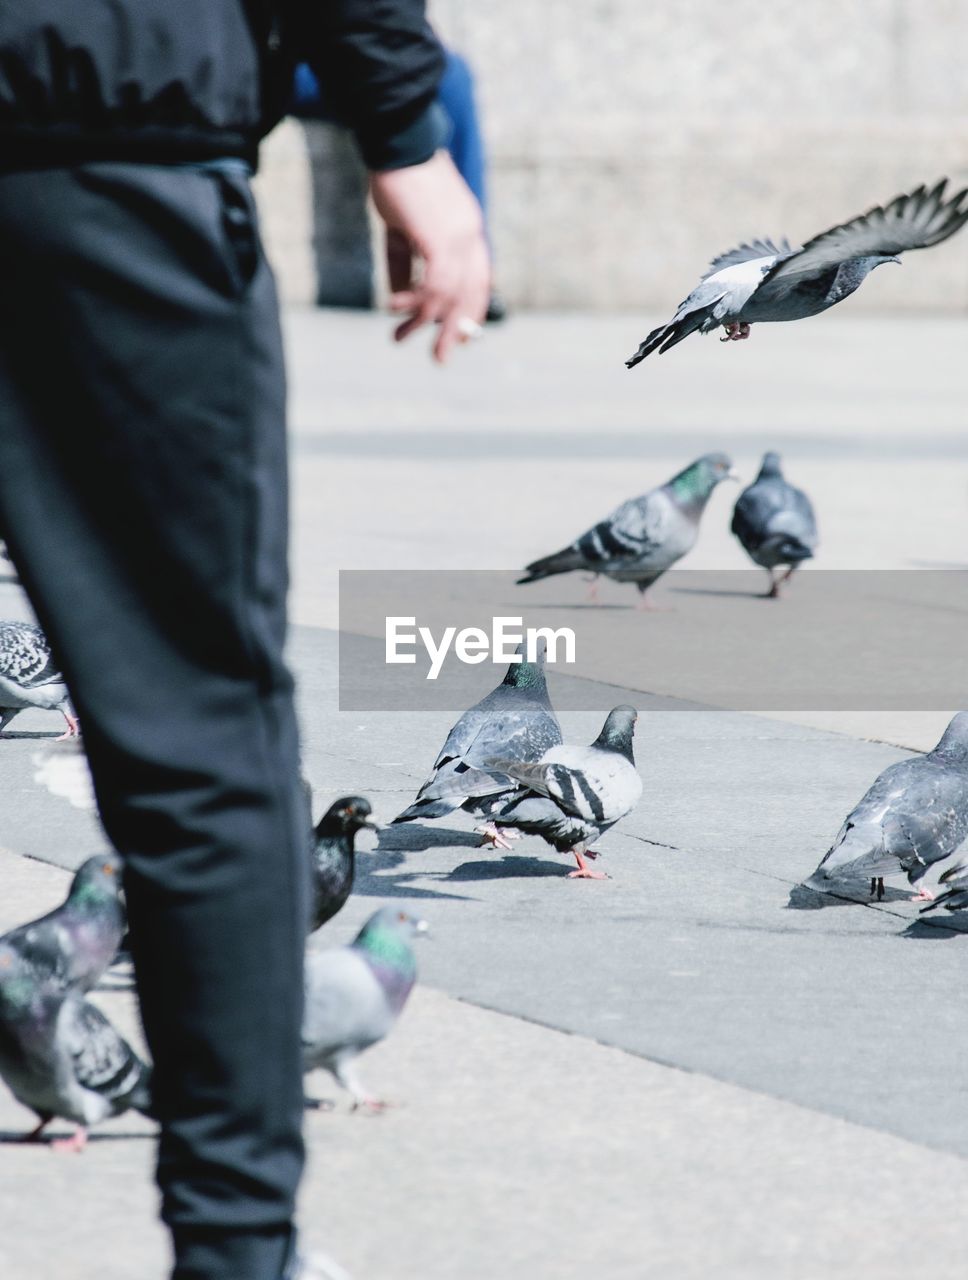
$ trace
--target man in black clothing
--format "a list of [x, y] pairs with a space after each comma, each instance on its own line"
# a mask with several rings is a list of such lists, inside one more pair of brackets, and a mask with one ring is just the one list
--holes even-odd
[[[284, 665], [287, 513], [283, 367], [274, 285], [260, 245], [247, 173], [296, 58], [308, 60], [333, 88], [371, 171], [374, 200], [390, 231], [398, 338], [436, 321], [435, 355], [444, 358], [485, 312], [489, 273], [477, 206], [443, 153], [432, 103], [443, 60], [418, 0], [319, 0], [315, 3], [169, 0], [28, 0], [0, 9], [0, 520], [14, 562], [64, 670], [80, 717], [104, 826], [126, 861], [125, 883], [142, 1016], [154, 1063], [162, 1214], [173, 1235], [175, 1280], [278, 1280], [298, 1274], [291, 1215], [303, 1161], [300, 1042], [308, 821], [300, 786], [290, 677]], [[424, 260], [419, 283], [409, 277], [413, 257]]]

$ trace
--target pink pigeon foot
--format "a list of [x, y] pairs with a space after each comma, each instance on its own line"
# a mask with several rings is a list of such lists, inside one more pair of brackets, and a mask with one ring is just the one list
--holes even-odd
[[67, 730], [55, 740], [61, 741], [76, 737], [80, 735], [79, 723], [76, 717], [64, 710], [63, 714], [68, 726]]
[[587, 599], [587, 603], [599, 604], [600, 602], [598, 579], [597, 575], [594, 575], [588, 580], [590, 584]]
[[598, 857], [597, 851], [580, 851], [576, 849], [572, 851], [578, 864], [577, 869], [568, 873], [568, 878], [584, 878], [602, 880], [609, 878], [606, 873], [593, 870], [586, 865], [585, 856]]
[[499, 827], [492, 823], [486, 823], [481, 826], [475, 828], [475, 832], [483, 836], [482, 845], [488, 845], [496, 849], [510, 850], [512, 846], [510, 841], [520, 839], [520, 833], [510, 829]]
[[51, 1149], [59, 1153], [75, 1153], [79, 1154], [84, 1151], [87, 1144], [87, 1130], [80, 1125], [69, 1138], [56, 1140], [51, 1143]]
[[935, 895], [932, 891], [925, 887], [922, 887], [917, 893], [912, 896], [912, 901], [932, 901], [935, 899]]
[[724, 326], [726, 336], [722, 337], [719, 341], [723, 342], [734, 341], [747, 339], [750, 335], [751, 325], [745, 322], [733, 322]]
[[375, 1115], [381, 1114], [389, 1108], [392, 1104], [384, 1100], [369, 1096], [365, 1096], [355, 1100], [352, 1108], [352, 1112], [361, 1111], [366, 1114]]

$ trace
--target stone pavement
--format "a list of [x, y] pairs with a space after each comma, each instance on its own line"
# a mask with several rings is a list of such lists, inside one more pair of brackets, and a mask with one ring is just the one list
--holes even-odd
[[[602, 841], [608, 882], [569, 882], [566, 861], [533, 839], [503, 857], [483, 852], [464, 819], [388, 829], [361, 855], [358, 893], [318, 941], [344, 942], [380, 901], [416, 908], [432, 926], [418, 953], [423, 982], [394, 1035], [361, 1065], [369, 1084], [399, 1104], [377, 1119], [354, 1116], [327, 1077], [310, 1080], [311, 1092], [336, 1100], [336, 1111], [307, 1117], [311, 1162], [301, 1207], [305, 1235], [365, 1280], [690, 1280], [713, 1275], [739, 1280], [908, 1279], [961, 1268], [960, 1211], [968, 1185], [968, 1114], [960, 1026], [964, 920], [924, 918], [898, 888], [878, 906], [819, 902], [798, 888], [873, 775], [935, 732], [943, 713], [856, 713], [850, 733], [826, 710], [783, 717], [682, 708], [651, 696], [648, 672], [629, 689], [585, 683], [582, 710], [561, 713], [566, 738], [589, 741], [608, 707], [627, 698], [641, 708], [636, 754], [646, 787], [639, 809]], [[382, 318], [293, 312], [288, 323], [294, 362], [295, 593], [292, 659], [299, 678], [306, 763], [318, 811], [339, 794], [361, 790], [385, 821], [413, 794], [453, 717], [432, 712], [338, 712], [333, 566], [509, 568], [569, 538], [628, 494], [659, 481], [706, 447], [730, 447], [747, 475], [761, 450], [777, 443], [822, 513], [822, 567], [899, 568], [963, 563], [968, 512], [956, 358], [965, 340], [962, 322], [825, 322], [754, 334], [764, 349], [687, 343], [637, 378], [614, 363], [645, 323], [636, 318], [523, 317], [463, 355], [463, 369], [438, 371], [387, 345]], [[82, 1159], [5, 1145], [0, 1156], [0, 1275], [41, 1280], [162, 1280], [166, 1245], [153, 1220], [150, 1125], [129, 1116], [105, 1126]], [[0, 801], [0, 929], [41, 912], [64, 892], [66, 873], [102, 839], [92, 818], [33, 780], [53, 717], [29, 713], [4, 743], [6, 798]], [[743, 566], [727, 531], [730, 495], [718, 493], [693, 558], [703, 567]], [[122, 971], [98, 997], [134, 1033], [137, 1028]], [[0, 1091], [0, 1130], [10, 1136], [30, 1118]], [[0, 583], [3, 616], [22, 610], [14, 584]], [[564, 704], [576, 677], [554, 672], [548, 683]]]

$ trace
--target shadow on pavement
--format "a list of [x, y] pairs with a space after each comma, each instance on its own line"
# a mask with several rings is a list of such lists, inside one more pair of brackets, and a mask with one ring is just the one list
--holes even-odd
[[[877, 898], [870, 895], [869, 887], [857, 885], [856, 891], [847, 885], [835, 893], [831, 891], [822, 892], [801, 884], [791, 888], [786, 909], [799, 910], [818, 910], [830, 907], [879, 905]], [[886, 887], [880, 903], [912, 901], [910, 893], [890, 887]]]
[[[953, 918], [947, 920], [941, 917], [930, 920], [915, 920], [903, 930], [901, 935], [907, 939], [936, 941], [941, 940], [950, 940], [960, 934], [968, 934], [968, 913], [953, 913]], [[955, 923], [960, 915], [961, 923]]]
[[456, 829], [432, 828], [422, 824], [401, 824], [397, 826], [389, 825], [380, 830], [376, 849], [378, 853], [401, 851], [422, 851], [432, 848], [446, 847], [463, 848], [477, 848], [481, 846], [481, 838], [479, 834]]
[[541, 877], [560, 877], [566, 875], [570, 869], [570, 864], [556, 864], [543, 859], [526, 857], [518, 855], [508, 855], [498, 859], [492, 859], [463, 863], [450, 872], [447, 878], [451, 880], [464, 881], [479, 881], [520, 877], [536, 878]]

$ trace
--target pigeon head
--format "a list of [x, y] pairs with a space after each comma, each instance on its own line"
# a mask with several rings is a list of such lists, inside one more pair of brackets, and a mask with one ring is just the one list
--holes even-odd
[[715, 487], [723, 480], [729, 478], [738, 479], [732, 469], [732, 461], [726, 453], [714, 452], [702, 456], [673, 478], [668, 485], [675, 499], [680, 506], [704, 507]]
[[968, 711], [963, 711], [958, 713], [953, 717], [939, 742], [931, 754], [943, 755], [945, 758], [963, 765], [968, 765]]
[[348, 796], [337, 800], [327, 811], [316, 827], [316, 836], [337, 836], [341, 834], [353, 835], [363, 827], [379, 831], [379, 826], [372, 818], [372, 809], [368, 800], [360, 796]]
[[547, 644], [543, 637], [539, 636], [533, 662], [527, 659], [524, 645], [518, 645], [516, 652], [521, 657], [521, 661], [511, 663], [502, 682], [504, 686], [545, 691], [546, 685], [543, 669], [547, 652]]
[[624, 755], [630, 762], [634, 763], [632, 748], [633, 735], [638, 714], [636, 709], [628, 705], [620, 705], [610, 711], [599, 736], [593, 745], [601, 749], [613, 751]]
[[781, 461], [780, 455], [774, 451], [768, 451], [763, 457], [760, 470], [757, 479], [773, 478], [782, 478]]
[[384, 907], [371, 916], [352, 945], [353, 949], [363, 954], [393, 1007], [398, 1011], [403, 1006], [416, 979], [416, 961], [410, 944], [413, 939], [429, 930], [426, 922], [398, 908]]
[[122, 886], [121, 879], [122, 861], [116, 853], [110, 852], [91, 857], [81, 864], [74, 877], [68, 897], [68, 904], [73, 908], [84, 911], [99, 911], [109, 904], [118, 903]]
[[409, 942], [418, 936], [428, 932], [427, 922], [399, 908], [387, 906], [374, 913], [365, 924], [354, 942], [353, 946], [363, 946], [370, 950], [379, 950], [385, 945], [392, 951], [402, 943], [409, 950]]

